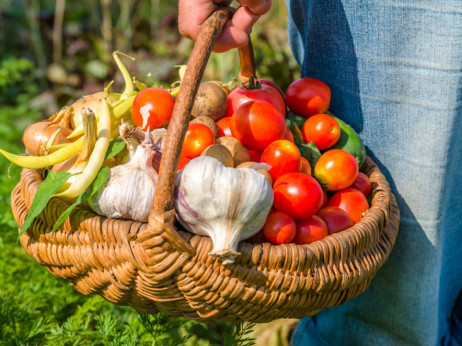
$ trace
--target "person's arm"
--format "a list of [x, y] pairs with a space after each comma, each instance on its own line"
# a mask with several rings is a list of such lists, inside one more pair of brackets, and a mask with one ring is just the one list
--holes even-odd
[[[236, 11], [232, 18], [225, 26], [221, 35], [217, 41], [214, 48], [214, 52], [223, 52], [233, 48], [245, 46], [248, 42], [248, 37], [253, 26], [260, 16], [268, 12], [271, 6], [271, 0], [237, 0], [242, 6]], [[202, 24], [214, 10], [216, 4], [222, 4], [231, 2], [227, 0], [179, 0], [179, 9], [178, 24], [180, 33], [186, 37], [196, 40]]]

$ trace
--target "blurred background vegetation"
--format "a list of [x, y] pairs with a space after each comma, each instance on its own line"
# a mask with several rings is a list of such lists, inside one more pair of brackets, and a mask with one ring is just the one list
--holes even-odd
[[[83, 95], [102, 90], [111, 80], [115, 80], [114, 91], [123, 83], [111, 58], [112, 50], [121, 50], [137, 59], [128, 66], [131, 73], [143, 82], [149, 74], [166, 86], [178, 79], [178, 70], [173, 66], [187, 63], [193, 43], [179, 35], [177, 28], [177, 1], [145, 0], [0, 0], [0, 147], [16, 153], [25, 152], [20, 137], [28, 124], [46, 118]], [[161, 314], [148, 316], [139, 314], [129, 308], [112, 305], [98, 296], [87, 297], [77, 293], [67, 282], [54, 277], [25, 253], [17, 239], [17, 227], [12, 216], [10, 205], [10, 193], [19, 179], [20, 170], [1, 157], [0, 162], [0, 345], [52, 344], [65, 345], [83, 344], [100, 345], [154, 344], [159, 345], [176, 345], [182, 343], [189, 345], [236, 344], [241, 333], [236, 333], [236, 325], [220, 323], [206, 325]], [[284, 89], [299, 76], [299, 70], [290, 52], [287, 37], [287, 15], [284, 0], [274, 0], [271, 12], [256, 25], [252, 33], [258, 76], [272, 79]], [[221, 54], [212, 54], [204, 78], [225, 81], [233, 80], [238, 75], [237, 50]], [[274, 344], [285, 344], [281, 337]]]

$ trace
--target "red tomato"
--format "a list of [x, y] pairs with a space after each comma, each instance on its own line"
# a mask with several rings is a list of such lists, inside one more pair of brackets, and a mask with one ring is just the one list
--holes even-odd
[[263, 233], [266, 238], [272, 243], [277, 245], [289, 243], [293, 240], [296, 234], [296, 227], [295, 222], [293, 218], [286, 214], [278, 211], [273, 211], [268, 214], [265, 225], [263, 227]]
[[236, 138], [246, 147], [253, 150], [262, 151], [271, 143], [276, 140], [283, 138], [287, 129], [285, 120], [281, 113], [273, 106], [267, 102], [259, 101], [251, 101], [242, 105], [234, 114], [231, 118], [231, 130], [234, 137]]
[[225, 117], [216, 122], [216, 123], [218, 127], [220, 135], [220, 137], [227, 136], [232, 136], [232, 134], [230, 126], [231, 117]]
[[286, 108], [284, 99], [277, 90], [272, 87], [262, 84], [260, 88], [252, 89], [247, 89], [242, 86], [233, 90], [228, 96], [228, 106], [227, 115], [233, 115], [237, 110], [240, 106], [250, 101], [263, 101], [271, 104], [285, 117], [286, 112]]
[[331, 116], [327, 114], [316, 114], [307, 119], [304, 124], [302, 128], [302, 132], [305, 143], [314, 142], [319, 150], [324, 150], [334, 145], [340, 138], [341, 130], [336, 120]]
[[250, 161], [259, 163], [261, 161], [261, 157], [262, 153], [258, 151], [254, 150], [249, 150], [250, 156], [251, 157]]
[[298, 221], [296, 223], [296, 235], [294, 241], [294, 243], [301, 245], [305, 244], [309, 244], [322, 239], [328, 235], [328, 231], [327, 226], [323, 220], [314, 214], [313, 216], [307, 219]]
[[287, 140], [277, 140], [268, 145], [268, 147], [263, 151], [260, 162], [269, 164], [272, 167], [268, 170], [274, 181], [283, 175], [292, 172], [297, 172], [300, 170], [301, 162], [301, 155], [297, 146], [293, 143]]
[[352, 226], [353, 226], [353, 222], [350, 216], [343, 210], [337, 207], [331, 206], [320, 209], [317, 214], [326, 224], [328, 229], [328, 233], [331, 234], [339, 232], [344, 230]]
[[327, 194], [325, 190], [321, 191], [323, 192], [323, 202], [321, 208], [322, 208], [326, 207], [328, 202], [328, 198]]
[[351, 218], [354, 224], [355, 224], [361, 220], [362, 215], [369, 207], [367, 200], [363, 193], [353, 188], [349, 188], [338, 191], [329, 199], [328, 206], [332, 206], [337, 207], [345, 211]]
[[184, 167], [190, 160], [183, 155], [180, 155], [179, 162], [177, 170], [178, 171], [184, 168]]
[[167, 125], [172, 115], [175, 102], [175, 98], [167, 91], [161, 88], [154, 87], [152, 88], [147, 88], [139, 92], [135, 97], [132, 108], [132, 118], [136, 126], [140, 127], [143, 131], [147, 131], [148, 127], [151, 130]]
[[234, 110], [233, 106], [229, 101], [229, 97], [228, 100], [227, 108], [224, 118], [228, 118], [232, 116], [234, 114]]
[[351, 186], [351, 187], [356, 189], [360, 191], [364, 194], [366, 198], [370, 195], [371, 189], [371, 183], [369, 179], [365, 173], [360, 172], [359, 171], [358, 176], [354, 182]]
[[302, 116], [309, 117], [315, 114], [324, 113], [328, 110], [331, 98], [331, 92], [329, 87], [322, 81], [312, 78], [302, 78], [293, 82], [288, 88], [286, 92], [286, 100], [288, 108], [295, 113]]
[[333, 149], [327, 151], [320, 157], [315, 166], [314, 171], [314, 175], [316, 178], [326, 190], [335, 191], [349, 187], [356, 180], [359, 171], [358, 164], [353, 155], [341, 149]]
[[[272, 81], [268, 79], [262, 78], [257, 78], [256, 81], [261, 83], [262, 84], [272, 87], [277, 90], [281, 95], [284, 99], [285, 96], [283, 92], [277, 84]], [[247, 84], [248, 86], [248, 83]]]
[[202, 124], [198, 123], [190, 123], [187, 130], [183, 144], [181, 154], [185, 156], [188, 159], [192, 159], [199, 156], [205, 148], [215, 143], [215, 138], [211, 130], [206, 126]]
[[315, 179], [303, 173], [297, 172], [293, 172], [282, 176], [276, 180], [273, 187], [274, 197], [274, 207], [278, 210], [286, 213], [296, 219], [305, 219], [310, 217], [316, 213], [320, 208], [322, 204], [323, 198], [321, 186], [319, 184]]
[[301, 156], [301, 161], [300, 172], [311, 176], [311, 167], [309, 162], [306, 158], [302, 157]]
[[284, 136], [284, 140], [285, 139], [293, 143], [294, 143], [294, 138], [292, 133], [287, 127], [287, 130]]

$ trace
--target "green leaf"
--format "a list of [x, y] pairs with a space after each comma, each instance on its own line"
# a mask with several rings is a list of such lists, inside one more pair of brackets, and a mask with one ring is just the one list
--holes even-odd
[[82, 194], [78, 196], [76, 201], [65, 210], [60, 216], [56, 222], [52, 230], [52, 234], [62, 225], [75, 208], [77, 206], [95, 194], [103, 185], [105, 183], [109, 173], [109, 167], [102, 167], [98, 173], [97, 176], [93, 182]]
[[314, 168], [318, 160], [321, 156], [321, 154], [314, 142], [308, 142], [310, 143], [297, 145], [301, 153], [301, 155], [309, 161], [311, 167], [312, 173], [314, 172]]
[[105, 155], [105, 160], [113, 157], [119, 153], [124, 149], [126, 145], [124, 141], [122, 140], [115, 140], [111, 141]]
[[296, 122], [292, 119], [288, 118], [286, 118], [286, 123], [288, 128], [291, 132], [293, 136], [294, 140], [294, 142], [297, 146], [305, 143], [304, 142], [304, 141], [302, 133], [299, 127]]
[[92, 184], [89, 186], [90, 192], [89, 197], [93, 196], [104, 184], [106, 181], [110, 172], [110, 169], [105, 166], [101, 168]]
[[81, 203], [89, 197], [87, 197], [88, 193], [88, 189], [82, 193], [82, 194], [77, 197], [76, 201], [67, 208], [60, 216], [54, 226], [52, 230], [52, 234], [60, 227], [71, 213], [75, 207]]
[[21, 229], [19, 236], [21, 236], [30, 226], [36, 217], [43, 211], [51, 197], [55, 194], [62, 185], [68, 180], [72, 173], [64, 172], [49, 172], [47, 177], [39, 186], [33, 200], [31, 207], [24, 223]]
[[300, 129], [302, 128], [307, 119], [307, 118], [288, 111], [287, 114], [287, 118], [294, 122], [298, 127]]

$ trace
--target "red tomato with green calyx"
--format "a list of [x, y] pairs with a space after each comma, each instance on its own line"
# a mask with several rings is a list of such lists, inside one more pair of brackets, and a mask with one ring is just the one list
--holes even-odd
[[353, 222], [350, 216], [343, 210], [337, 207], [331, 206], [320, 209], [317, 214], [326, 224], [328, 229], [328, 233], [331, 234], [339, 232], [344, 230], [352, 226], [353, 226]]
[[270, 86], [263, 84], [257, 86], [254, 84], [250, 84], [252, 85], [246, 87], [242, 86], [233, 90], [228, 96], [228, 107], [226, 115], [229, 116], [233, 115], [241, 105], [251, 101], [263, 101], [268, 103], [272, 105], [285, 117], [286, 113], [286, 107], [284, 99], [281, 95], [278, 90]]
[[289, 215], [295, 219], [299, 220], [308, 218], [315, 214], [321, 207], [323, 200], [323, 195], [321, 187], [315, 179], [303, 173], [297, 172], [293, 172], [284, 175], [277, 179], [273, 186], [274, 200], [273, 204], [276, 209]]
[[304, 124], [302, 128], [302, 132], [305, 143], [314, 142], [319, 150], [324, 150], [329, 148], [335, 144], [339, 140], [341, 132], [339, 125], [335, 119], [331, 116], [327, 114], [316, 114], [307, 119]]
[[202, 124], [198, 123], [190, 123], [187, 130], [183, 144], [181, 154], [190, 160], [196, 157], [200, 156], [203, 150], [209, 146], [215, 143], [215, 138], [211, 130], [206, 126]]
[[143, 131], [152, 130], [167, 125], [170, 121], [175, 103], [175, 98], [167, 91], [161, 88], [152, 87], [154, 88], [147, 88], [139, 92], [135, 97], [132, 108], [132, 118], [136, 126], [140, 127]]
[[327, 226], [323, 220], [314, 214], [313, 216], [309, 218], [304, 220], [296, 221], [296, 235], [294, 241], [295, 244], [303, 245], [304, 244], [309, 244], [322, 239], [328, 235], [328, 231]]
[[361, 220], [363, 214], [368, 210], [369, 206], [366, 198], [363, 193], [353, 188], [348, 188], [343, 190], [337, 191], [330, 199], [327, 206], [332, 206], [337, 207], [345, 211], [351, 218], [354, 224], [355, 224]]
[[324, 113], [328, 110], [331, 98], [331, 89], [323, 82], [313, 78], [301, 78], [290, 84], [286, 92], [286, 102], [288, 107], [292, 112], [305, 117], [309, 117], [315, 114]]
[[314, 168], [314, 176], [326, 190], [333, 191], [344, 189], [352, 185], [358, 175], [359, 171], [358, 164], [354, 156], [346, 151], [339, 149], [333, 149], [325, 152], [318, 160]]
[[292, 217], [284, 213], [277, 211], [273, 211], [268, 214], [265, 225], [263, 227], [263, 233], [267, 240], [276, 245], [285, 244], [290, 243], [294, 238], [296, 234], [296, 227], [295, 222]]
[[[268, 79], [262, 78], [258, 78], [254, 81], [261, 83], [261, 84], [269, 86], [275, 89], [280, 93], [283, 98], [285, 98], [285, 97], [284, 93], [276, 83]], [[247, 84], [248, 86], [248, 83]]]
[[268, 145], [268, 147], [263, 151], [260, 162], [269, 164], [272, 167], [268, 170], [274, 181], [283, 175], [292, 172], [299, 172], [301, 165], [301, 155], [297, 146], [293, 143], [287, 140], [277, 140]]
[[359, 172], [357, 178], [351, 186], [351, 187], [356, 189], [360, 191], [364, 194], [366, 198], [370, 195], [372, 187], [371, 188], [371, 183], [369, 179], [365, 173]]
[[267, 102], [259, 101], [251, 101], [242, 105], [234, 114], [231, 118], [231, 129], [233, 137], [237, 138], [246, 148], [261, 151], [262, 151], [272, 142], [283, 138], [287, 130], [285, 119], [281, 113], [273, 106]]

